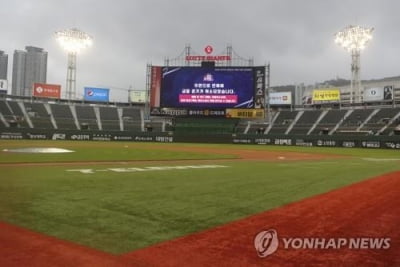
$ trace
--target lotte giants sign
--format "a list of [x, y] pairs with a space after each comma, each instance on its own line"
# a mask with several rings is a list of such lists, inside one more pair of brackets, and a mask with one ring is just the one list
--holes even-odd
[[231, 59], [232, 58], [228, 55], [211, 55], [214, 50], [212, 46], [209, 45], [204, 48], [206, 55], [189, 55], [184, 58], [188, 61], [230, 61]]
[[38, 97], [55, 98], [59, 99], [61, 95], [61, 85], [51, 84], [38, 83], [34, 83], [33, 88], [33, 96]]

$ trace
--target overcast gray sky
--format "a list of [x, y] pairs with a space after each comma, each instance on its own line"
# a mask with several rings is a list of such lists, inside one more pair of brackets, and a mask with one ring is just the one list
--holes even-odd
[[[15, 49], [23, 49], [28, 45], [43, 47], [48, 53], [48, 69], [47, 82], [65, 85], [67, 60], [66, 54], [58, 45], [54, 37], [54, 31], [76, 27], [94, 36], [94, 46], [78, 55], [77, 72], [77, 92], [82, 94], [84, 86], [100, 86], [141, 90], [145, 90], [146, 64], [162, 65], [165, 57], [174, 57], [180, 54], [188, 42], [195, 51], [202, 53], [205, 45], [212, 45], [216, 51], [223, 51], [228, 43], [232, 44], [234, 51], [245, 58], [253, 57], [256, 65], [271, 64], [271, 86], [300, 83], [311, 84], [337, 77], [350, 79], [350, 55], [343, 49], [334, 43], [334, 34], [348, 25], [353, 24], [375, 28], [373, 39], [361, 56], [361, 79], [380, 78], [399, 75], [400, 51], [400, 0], [328, 0], [253, 0], [243, 1], [221, 0], [44, 0], [0, 0], [1, 34], [0, 50], [4, 50], [9, 56], [9, 78], [11, 82], [12, 56]], [[125, 101], [128, 93], [122, 90], [113, 90], [111, 94], [111, 100]]]

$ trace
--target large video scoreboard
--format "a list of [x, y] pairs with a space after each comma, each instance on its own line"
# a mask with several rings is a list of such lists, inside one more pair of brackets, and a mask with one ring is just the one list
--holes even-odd
[[193, 116], [227, 116], [230, 110], [241, 109], [258, 109], [263, 110], [264, 106], [265, 90], [265, 67], [168, 67], [152, 66], [151, 73], [150, 106], [152, 115]]

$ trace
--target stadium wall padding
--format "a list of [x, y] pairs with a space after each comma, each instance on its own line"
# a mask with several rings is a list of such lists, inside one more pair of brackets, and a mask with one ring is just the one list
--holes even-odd
[[399, 136], [374, 136], [336, 135], [332, 136], [326, 135], [315, 135], [311, 136], [291, 135], [235, 134], [229, 134], [185, 133], [161, 132], [132, 132], [110, 131], [86, 131], [68, 130], [24, 129], [13, 128], [0, 131], [0, 139], [5, 140], [20, 140], [24, 139], [37, 140], [66, 140], [89, 141], [116, 141], [149, 142], [174, 142], [197, 143], [214, 143], [237, 144], [272, 145], [319, 147], [348, 147], [371, 148], [379, 148], [400, 149], [400, 140]]

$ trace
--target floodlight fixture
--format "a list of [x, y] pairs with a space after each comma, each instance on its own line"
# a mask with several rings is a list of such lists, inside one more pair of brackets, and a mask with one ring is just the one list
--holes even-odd
[[367, 44], [372, 38], [372, 33], [375, 28], [370, 28], [350, 25], [335, 34], [335, 42], [351, 53], [352, 62], [351, 65], [352, 78], [351, 79], [351, 87], [350, 102], [361, 102], [362, 97], [360, 74], [360, 55], [361, 51], [365, 49]]
[[66, 86], [66, 97], [69, 101], [75, 99], [76, 91], [76, 58], [78, 53], [84, 49], [90, 47], [93, 42], [93, 38], [86, 33], [76, 28], [59, 31], [58, 30], [55, 34], [56, 39], [62, 48], [67, 51], [68, 57], [67, 73]]

